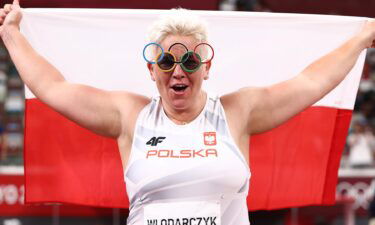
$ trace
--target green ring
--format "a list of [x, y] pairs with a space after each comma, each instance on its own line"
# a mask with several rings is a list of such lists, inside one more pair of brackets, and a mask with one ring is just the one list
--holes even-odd
[[[186, 72], [190, 73], [194, 73], [195, 72], [199, 69], [202, 64], [201, 58], [199, 54], [196, 54], [199, 60], [199, 64], [195, 69], [191, 70], [185, 67], [183, 63], [180, 63], [181, 68]], [[190, 54], [194, 54], [194, 52], [192, 51], [190, 51], [186, 53], [185, 52], [184, 56], [186, 55], [190, 56]], [[186, 61], [188, 58], [187, 56]]]

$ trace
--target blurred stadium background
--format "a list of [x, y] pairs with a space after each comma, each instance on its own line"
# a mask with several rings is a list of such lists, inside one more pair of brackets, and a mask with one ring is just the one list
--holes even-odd
[[[334, 206], [317, 206], [270, 211], [249, 212], [251, 224], [288, 225], [336, 225], [340, 224], [351, 225], [358, 224], [362, 225], [371, 223], [371, 217], [375, 217], [375, 205], [371, 205], [375, 190], [375, 85], [375, 49], [369, 49], [354, 112], [351, 126], [339, 173], [339, 181], [337, 187], [337, 200]], [[106, 209], [67, 205], [52, 204], [42, 205], [24, 205], [23, 154], [23, 118], [24, 102], [23, 85], [2, 43], [0, 43], [0, 225], [27, 225], [31, 224], [48, 225], [73, 224], [88, 225], [114, 225], [125, 224], [128, 211], [124, 209]], [[21, 6], [25, 8], [125, 8], [144, 9], [168, 9], [176, 7], [203, 10], [230, 10], [322, 14], [375, 17], [375, 0], [250, 0], [207, 0], [203, 1], [195, 0], [153, 0], [149, 1], [131, 0], [21, 0]], [[1, 6], [12, 1], [0, 1]]]

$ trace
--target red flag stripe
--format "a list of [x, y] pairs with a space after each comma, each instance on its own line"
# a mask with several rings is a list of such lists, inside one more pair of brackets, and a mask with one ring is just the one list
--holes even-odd
[[[36, 99], [30, 99], [26, 101], [25, 120], [25, 161], [26, 203], [43, 202], [57, 202], [109, 207], [128, 207], [122, 167], [116, 141], [112, 139], [101, 137], [87, 130], [68, 120]], [[317, 204], [328, 204], [334, 202], [335, 187], [337, 179], [337, 171], [341, 154], [345, 141], [351, 116], [351, 110], [343, 110], [325, 107], [310, 107], [281, 126], [268, 132], [251, 137], [250, 162], [252, 174], [248, 204], [250, 210], [272, 209]]]

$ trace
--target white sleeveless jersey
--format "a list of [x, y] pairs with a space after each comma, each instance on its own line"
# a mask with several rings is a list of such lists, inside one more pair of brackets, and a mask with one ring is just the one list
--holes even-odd
[[137, 120], [129, 161], [124, 173], [128, 196], [130, 203], [130, 210], [126, 225], [245, 225], [249, 224], [247, 204], [246, 199], [249, 187], [250, 171], [245, 159], [232, 138], [227, 124], [224, 111], [219, 97], [208, 96], [203, 110], [195, 120], [185, 125], [177, 125], [166, 116], [159, 97], [153, 99], [140, 113]]

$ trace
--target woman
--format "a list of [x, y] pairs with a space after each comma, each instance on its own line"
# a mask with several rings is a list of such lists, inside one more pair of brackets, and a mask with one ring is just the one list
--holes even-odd
[[[125, 174], [125, 179], [131, 206], [127, 224], [249, 224], [247, 210], [246, 199], [250, 174], [248, 164], [248, 141], [250, 135], [274, 128], [317, 101], [341, 82], [352, 68], [362, 50], [371, 46], [375, 36], [375, 22], [367, 22], [362, 31], [335, 50], [310, 65], [293, 79], [269, 87], [259, 88], [248, 87], [220, 97], [209, 95], [201, 89], [203, 81], [208, 78], [211, 63], [202, 64], [195, 72], [187, 72], [181, 63], [176, 63], [170, 71], [163, 70], [160, 64], [148, 64], [151, 78], [156, 83], [160, 97], [151, 99], [128, 92], [110, 92], [79, 84], [68, 83], [59, 72], [42, 57], [37, 54], [19, 31], [19, 24], [22, 17], [18, 0], [11, 5], [6, 5], [0, 12], [0, 34], [24, 82], [37, 97], [63, 115], [94, 132], [117, 139]], [[200, 21], [183, 17], [163, 19], [152, 28], [151, 41], [158, 42], [165, 51], [176, 43], [181, 43], [192, 51], [199, 43], [207, 42], [206, 30]], [[185, 52], [177, 48], [171, 48], [172, 54], [181, 59]]]

